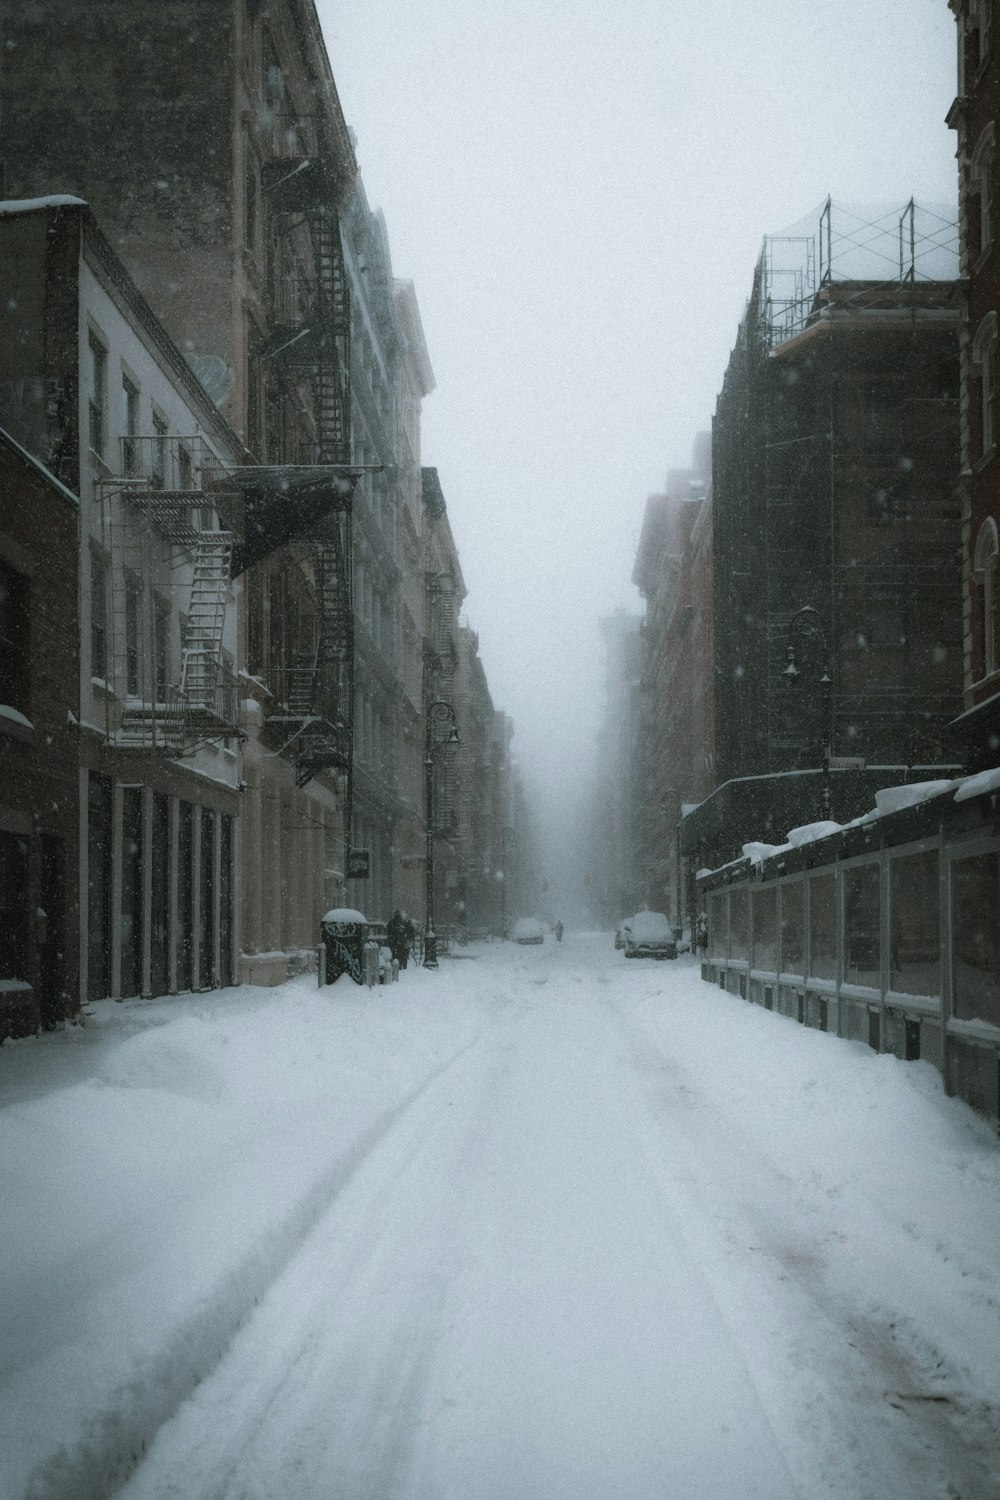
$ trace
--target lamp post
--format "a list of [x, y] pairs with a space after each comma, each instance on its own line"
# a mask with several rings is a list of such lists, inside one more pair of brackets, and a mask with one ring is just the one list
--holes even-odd
[[819, 644], [819, 657], [823, 667], [817, 681], [822, 691], [820, 747], [823, 773], [821, 799], [821, 812], [824, 820], [832, 820], [832, 793], [830, 764], [834, 729], [832, 717], [833, 702], [832, 695], [833, 683], [829, 668], [829, 642], [822, 618], [813, 606], [805, 605], [793, 614], [789, 622], [786, 650], [786, 664], [781, 672], [790, 687], [796, 685], [802, 674], [796, 663], [796, 638], [816, 638]]
[[[453, 706], [445, 700], [435, 700], [428, 705], [425, 724], [425, 755], [424, 760], [425, 784], [426, 845], [425, 882], [426, 923], [424, 941], [424, 967], [434, 968], [438, 966], [433, 912], [434, 890], [434, 756], [444, 748], [460, 744], [455, 712]], [[448, 724], [448, 732], [444, 738], [436, 740], [434, 736], [434, 724]]]

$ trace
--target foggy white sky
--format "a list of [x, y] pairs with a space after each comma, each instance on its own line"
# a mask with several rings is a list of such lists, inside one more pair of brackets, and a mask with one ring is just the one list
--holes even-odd
[[955, 90], [955, 23], [943, 0], [540, 0], [317, 0], [331, 60], [370, 202], [385, 212], [395, 274], [414, 279], [437, 387], [424, 406], [424, 463], [438, 466], [470, 593], [467, 603], [496, 704], [514, 714], [518, 757], [544, 784], [573, 788], [592, 749], [600, 683], [596, 620], [618, 605], [640, 602], [629, 581], [645, 497], [662, 486], [667, 469], [687, 464], [695, 432], [708, 426], [763, 235], [781, 230], [824, 200], [955, 200], [954, 138], [943, 122]]

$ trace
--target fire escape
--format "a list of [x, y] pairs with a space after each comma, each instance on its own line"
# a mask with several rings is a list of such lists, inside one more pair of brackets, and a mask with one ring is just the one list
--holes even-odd
[[[311, 393], [312, 439], [289, 454], [285, 434], [268, 433], [270, 455], [286, 461], [240, 472], [247, 508], [246, 545], [237, 549], [234, 568], [237, 573], [279, 545], [291, 545], [304, 564], [315, 596], [317, 625], [314, 647], [292, 663], [265, 673], [271, 696], [265, 705], [266, 729], [276, 749], [292, 758], [299, 787], [324, 770], [338, 771], [346, 775], [348, 818], [351, 800], [354, 694], [354, 636], [351, 577], [353, 488], [360, 470], [350, 466], [350, 303], [336, 205], [344, 185], [322, 141], [318, 121], [297, 120], [274, 135], [280, 153], [262, 165], [262, 188], [272, 234], [270, 334], [255, 354], [265, 385], [272, 391], [304, 383]], [[275, 274], [275, 261], [296, 267], [292, 276]], [[303, 144], [305, 131], [313, 132], [317, 149], [309, 153]], [[309, 268], [301, 268], [305, 247]]]
[[[154, 435], [122, 438], [119, 471], [98, 481], [112, 557], [109, 671], [120, 704], [114, 714], [108, 698], [108, 740], [119, 750], [159, 750], [173, 756], [190, 755], [206, 742], [240, 737], [239, 700], [235, 675], [223, 663], [223, 643], [239, 497], [230, 473], [201, 436]], [[180, 670], [171, 670], [169, 610], [141, 607], [142, 582], [153, 578], [155, 561], [166, 562], [171, 574], [191, 580], [182, 622]]]

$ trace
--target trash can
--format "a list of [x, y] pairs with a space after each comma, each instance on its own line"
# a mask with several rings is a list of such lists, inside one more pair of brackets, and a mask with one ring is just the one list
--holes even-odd
[[327, 912], [321, 920], [321, 942], [319, 971], [321, 984], [330, 984], [346, 972], [359, 986], [365, 982], [364, 967], [364, 951], [368, 925], [366, 917], [356, 909], [338, 908]]

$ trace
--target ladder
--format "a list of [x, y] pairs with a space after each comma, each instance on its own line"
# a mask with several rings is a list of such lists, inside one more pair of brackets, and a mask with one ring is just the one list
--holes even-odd
[[197, 538], [190, 602], [183, 646], [183, 661], [180, 687], [182, 698], [191, 706], [213, 709], [215, 705], [215, 692], [220, 661], [233, 546], [232, 533], [219, 531], [201, 531]]

